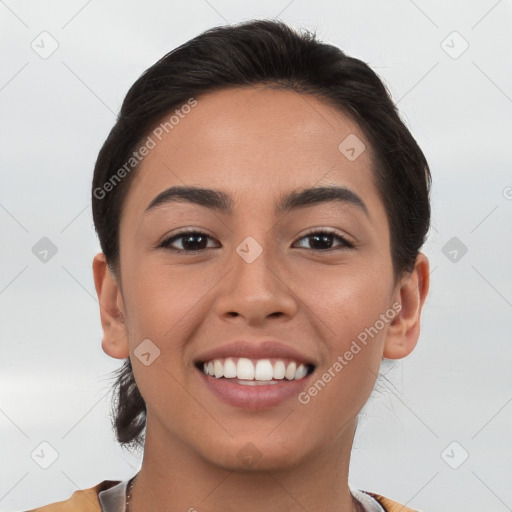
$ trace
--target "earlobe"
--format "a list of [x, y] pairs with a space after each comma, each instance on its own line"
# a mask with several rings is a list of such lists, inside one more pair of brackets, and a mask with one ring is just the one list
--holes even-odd
[[413, 271], [402, 278], [399, 289], [397, 290], [396, 299], [400, 304], [401, 308], [391, 323], [388, 329], [384, 346], [383, 357], [390, 359], [399, 359], [405, 357], [410, 354], [417, 344], [420, 332], [420, 319], [423, 306], [428, 292], [429, 284], [429, 263], [427, 257], [420, 252], [417, 257]]
[[129, 357], [129, 347], [125, 319], [125, 310], [121, 292], [116, 279], [107, 264], [104, 253], [98, 253], [93, 260], [93, 272], [96, 291], [100, 307], [100, 314], [103, 331], [102, 347], [105, 353], [113, 358], [124, 359]]

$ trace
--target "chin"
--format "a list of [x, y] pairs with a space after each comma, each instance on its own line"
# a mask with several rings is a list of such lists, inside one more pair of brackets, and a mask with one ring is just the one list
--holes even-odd
[[214, 449], [202, 454], [205, 460], [220, 469], [241, 473], [276, 472], [288, 470], [299, 465], [303, 460], [307, 459], [307, 454], [304, 449], [305, 445], [304, 438], [298, 439], [296, 443], [290, 443], [289, 439], [287, 443], [276, 440], [271, 441], [262, 436], [260, 440], [253, 438], [242, 441], [238, 440], [231, 445], [221, 448], [217, 445]]

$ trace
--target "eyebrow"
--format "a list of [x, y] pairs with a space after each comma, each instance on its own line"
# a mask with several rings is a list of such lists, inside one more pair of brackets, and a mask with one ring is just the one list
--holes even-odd
[[[358, 207], [369, 217], [368, 208], [360, 197], [354, 192], [348, 188], [339, 186], [329, 186], [325, 187], [316, 187], [293, 191], [281, 197], [276, 207], [276, 213], [281, 214], [320, 203], [331, 202], [338, 202], [350, 204]], [[160, 193], [154, 198], [146, 209], [145, 213], [163, 205], [175, 202], [187, 202], [205, 207], [226, 214], [232, 214], [235, 205], [232, 197], [222, 191], [194, 186], [173, 186]]]

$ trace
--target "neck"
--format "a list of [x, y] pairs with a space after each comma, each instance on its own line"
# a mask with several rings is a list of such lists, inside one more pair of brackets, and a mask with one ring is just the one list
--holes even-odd
[[134, 483], [130, 503], [130, 512], [140, 512], [146, 510], [170, 510], [180, 510], [192, 512], [212, 512], [220, 510], [233, 510], [277, 512], [284, 510], [291, 512], [343, 511], [350, 512], [358, 510], [348, 488], [348, 474], [351, 449], [356, 426], [356, 419], [327, 447], [312, 454], [292, 468], [237, 472], [213, 465], [174, 437], [157, 422], [151, 422], [148, 416], [143, 463]]

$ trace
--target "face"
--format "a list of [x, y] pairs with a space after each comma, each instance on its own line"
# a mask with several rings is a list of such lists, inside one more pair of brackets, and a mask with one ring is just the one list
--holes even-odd
[[[293, 92], [256, 87], [217, 92], [198, 97], [196, 106], [156, 142], [138, 170], [125, 199], [120, 226], [120, 286], [118, 303], [125, 319], [127, 356], [129, 350], [136, 382], [148, 408], [146, 441], [179, 444], [184, 450], [215, 465], [233, 469], [247, 469], [248, 459], [259, 459], [258, 468], [277, 469], [293, 466], [329, 449], [338, 450], [372, 390], [401, 295], [393, 277], [388, 220], [373, 179], [371, 148], [359, 127], [340, 111], [317, 99]], [[350, 135], [355, 151], [339, 145]], [[218, 376], [204, 374], [204, 365]], [[185, 192], [183, 187], [195, 187], [195, 192]], [[354, 160], [363, 143], [366, 149]], [[143, 362], [134, 354], [141, 350]]]

